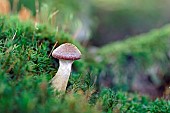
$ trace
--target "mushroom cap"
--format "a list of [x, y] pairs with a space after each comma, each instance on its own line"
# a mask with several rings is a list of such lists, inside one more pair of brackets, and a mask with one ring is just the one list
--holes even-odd
[[77, 60], [81, 58], [81, 53], [78, 48], [74, 45], [70, 43], [65, 43], [61, 45], [55, 49], [52, 53], [52, 55], [54, 58], [66, 60]]

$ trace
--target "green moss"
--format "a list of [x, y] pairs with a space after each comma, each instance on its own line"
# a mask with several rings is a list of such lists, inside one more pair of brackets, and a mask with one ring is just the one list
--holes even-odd
[[100, 103], [101, 103], [104, 111], [107, 112], [111, 113], [112, 112], [118, 112], [135, 113], [144, 113], [148, 112], [155, 113], [169, 113], [170, 111], [170, 101], [166, 101], [162, 99], [156, 99], [155, 101], [151, 101], [149, 98], [140, 96], [138, 95], [131, 94], [120, 92], [114, 93], [112, 90], [108, 89], [104, 89], [100, 94], [99, 104]]
[[[140, 76], [146, 76], [144, 75], [150, 76], [152, 81], [154, 85], [158, 85], [159, 86], [164, 82], [160, 77], [158, 70], [162, 73], [163, 77], [165, 74], [169, 72], [169, 66], [168, 66], [170, 62], [169, 58], [170, 56], [168, 55], [170, 50], [170, 25], [167, 25], [163, 27], [162, 28], [153, 30], [147, 33], [134, 37], [130, 37], [127, 39], [122, 41], [114, 42], [110, 44], [106, 45], [98, 50], [98, 54], [101, 58], [101, 60], [102, 61], [98, 62], [106, 65], [108, 69], [104, 70], [107, 74], [109, 70], [109, 74], [114, 77], [113, 83], [116, 90], [120, 90], [121, 89], [125, 91], [133, 89], [132, 88], [133, 83], [134, 85], [134, 80], [138, 78]], [[152, 68], [156, 70], [153, 72]]]
[[56, 32], [48, 26], [43, 25], [39, 25], [35, 28], [33, 22], [23, 22], [18, 21], [17, 17], [0, 17], [0, 112], [4, 112], [9, 113], [13, 112], [22, 113], [28, 112], [31, 113], [44, 113], [49, 112], [70, 113], [68, 112], [77, 113], [92, 113], [107, 112], [111, 112], [115, 110], [119, 110], [119, 112], [142, 112], [142, 110], [146, 111], [155, 112], [165, 112], [169, 111], [169, 101], [161, 100], [150, 101], [149, 99], [141, 98], [138, 96], [133, 94], [129, 96], [129, 94], [121, 92], [114, 93], [113, 91], [109, 90], [104, 90], [100, 92], [95, 87], [96, 78], [99, 73], [103, 67], [99, 65], [94, 60], [85, 58], [74, 63], [73, 68], [74, 70], [69, 80], [69, 84], [67, 88], [67, 92], [64, 94], [58, 93], [54, 93], [52, 88], [50, 86], [49, 81], [55, 74], [57, 70], [56, 68], [58, 65], [57, 61], [50, 56], [49, 55], [56, 41], [58, 41], [58, 45], [59, 45], [65, 42], [70, 42], [76, 45], [81, 50], [83, 54], [87, 54], [85, 49], [77, 42], [72, 40], [69, 35], [63, 32]]
[[151, 32], [134, 37], [131, 37], [126, 40], [122, 41], [114, 42], [105, 46], [100, 49], [99, 49], [98, 53], [103, 57], [105, 57], [102, 59], [106, 59], [107, 62], [112, 62], [114, 58], [118, 60], [118, 63], [120, 59], [125, 59], [124, 55], [125, 56], [128, 55], [134, 57], [134, 59], [138, 60], [139, 61], [145, 65], [149, 65], [149, 63], [153, 63], [153, 61], [159, 60], [166, 59], [166, 53], [170, 47], [169, 45], [170, 41], [170, 26], [168, 25], [164, 27], [159, 29], [153, 30]]
[[[85, 51], [81, 45], [74, 40], [74, 42], [69, 35], [63, 32], [56, 32], [47, 26], [41, 25], [37, 25], [35, 28], [32, 22], [25, 22], [23, 23], [18, 21], [17, 17], [0, 17], [0, 70], [0, 112], [31, 112], [35, 113], [40, 112], [71, 112], [69, 111], [76, 112], [85, 112], [89, 113], [94, 112], [98, 112], [94, 109], [89, 106], [88, 102], [84, 102], [85, 97], [79, 96], [74, 93], [61, 95], [56, 96], [48, 83], [49, 79], [51, 79], [55, 74], [57, 70], [56, 68], [58, 65], [57, 61], [50, 56], [49, 58], [49, 54], [53, 47], [53, 46], [57, 40], [59, 45], [66, 42], [70, 42], [74, 44], [80, 49], [83, 54]], [[73, 73], [77, 76], [80, 74], [83, 74], [83, 66], [79, 71], [80, 64], [84, 64], [86, 63], [82, 60], [75, 62], [74, 68], [78, 71]], [[69, 87], [74, 86], [75, 81], [77, 81], [73, 75]], [[82, 104], [76, 104], [80, 102]], [[80, 72], [79, 74], [77, 72]]]
[[8, 75], [4, 74], [1, 70], [0, 75], [1, 73], [0, 80], [0, 112], [4, 113], [5, 112], [10, 113], [14, 112], [21, 113], [27, 113], [25, 112], [34, 113], [52, 113], [57, 112], [68, 113], [72, 112], [75, 113], [80, 112], [85, 113], [97, 113], [96, 109], [91, 107], [85, 99], [85, 97], [75, 94], [71, 93], [71, 94], [58, 95], [57, 93], [56, 96], [51, 88], [52, 87], [49, 87], [46, 75], [34, 76], [27, 76], [15, 81], [8, 77]]
[[85, 52], [84, 50], [78, 42], [72, 40], [70, 36], [65, 33], [65, 34], [62, 32], [58, 32], [56, 33], [48, 27], [47, 26], [39, 25], [35, 28], [32, 22], [25, 22], [23, 23], [19, 22], [17, 18], [15, 17], [10, 17], [12, 18], [6, 17], [1, 17], [0, 20], [0, 24], [1, 28], [0, 33], [0, 38], [1, 46], [0, 50], [1, 54], [0, 55], [2, 68], [16, 76], [23, 76], [28, 74], [30, 75], [34, 75], [42, 73], [42, 72], [47, 73], [54, 73], [55, 68], [54, 63], [56, 62], [52, 62], [55, 60], [50, 57], [48, 57], [56, 41], [58, 41], [58, 45], [59, 45], [65, 42], [70, 42], [79, 47], [83, 54]]

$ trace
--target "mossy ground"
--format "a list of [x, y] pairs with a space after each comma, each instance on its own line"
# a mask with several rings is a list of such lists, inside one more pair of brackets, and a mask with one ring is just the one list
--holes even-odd
[[[135, 94], [131, 94], [124, 92], [114, 92], [110, 89], [98, 89], [95, 81], [101, 71], [104, 64], [100, 65], [93, 60], [89, 61], [86, 57], [87, 53], [85, 48], [82, 47], [79, 43], [74, 40], [72, 40], [70, 36], [63, 32], [56, 32], [48, 26], [40, 25], [36, 26], [36, 28], [32, 22], [21, 22], [15, 17], [8, 17], [1, 16], [0, 19], [0, 86], [0, 112], [4, 112], [8, 113], [15, 112], [27, 113], [25, 112], [42, 113], [51, 112], [55, 113], [60, 112], [69, 113], [67, 112], [75, 113], [80, 113], [116, 112], [143, 112], [168, 113], [170, 110], [170, 102], [162, 99], [157, 99], [153, 101], [146, 97], [142, 97]], [[49, 56], [49, 54], [57, 40], [59, 45], [65, 42], [70, 42], [78, 46], [84, 55], [82, 60], [76, 61], [73, 66], [73, 72], [71, 77], [69, 80], [69, 84], [67, 88], [67, 92], [65, 94], [57, 93], [53, 92], [53, 90], [50, 86], [49, 81], [55, 74], [57, 70], [58, 65], [58, 61]]]
[[[109, 73], [113, 75], [117, 81], [118, 82], [114, 83], [122, 87], [122, 89], [129, 89], [133, 86], [130, 86], [134, 79], [138, 77], [139, 78], [138, 76], [144, 77], [149, 76], [154, 84], [161, 87], [162, 84], [170, 84], [168, 80], [162, 80], [170, 77], [169, 73], [170, 67], [169, 69], [170, 63], [170, 53], [169, 55], [170, 49], [170, 25], [167, 25], [159, 29], [155, 29], [147, 33], [139, 35], [140, 36], [130, 37], [126, 40], [111, 43], [99, 49], [97, 53], [100, 58], [100, 59], [99, 63], [102, 64], [109, 65], [109, 67], [107, 66]], [[166, 83], [164, 82], [167, 81]]]

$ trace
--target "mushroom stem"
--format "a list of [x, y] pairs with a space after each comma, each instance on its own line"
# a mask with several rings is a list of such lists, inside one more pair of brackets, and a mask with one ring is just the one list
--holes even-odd
[[71, 68], [72, 66], [73, 60], [64, 60], [60, 59], [59, 62], [59, 68], [56, 74], [52, 79], [52, 81], [51, 79], [52, 86], [56, 92], [56, 90], [60, 91], [63, 91], [63, 93], [66, 89], [69, 77], [71, 72]]

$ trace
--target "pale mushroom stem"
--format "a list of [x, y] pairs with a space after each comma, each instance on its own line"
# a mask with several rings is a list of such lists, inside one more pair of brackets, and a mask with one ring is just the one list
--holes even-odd
[[75, 61], [71, 60], [64, 60], [60, 59], [59, 62], [59, 68], [56, 74], [52, 79], [51, 81], [52, 85], [52, 86], [56, 92], [56, 90], [60, 91], [63, 91], [63, 93], [66, 89], [69, 78], [71, 71], [72, 63]]

